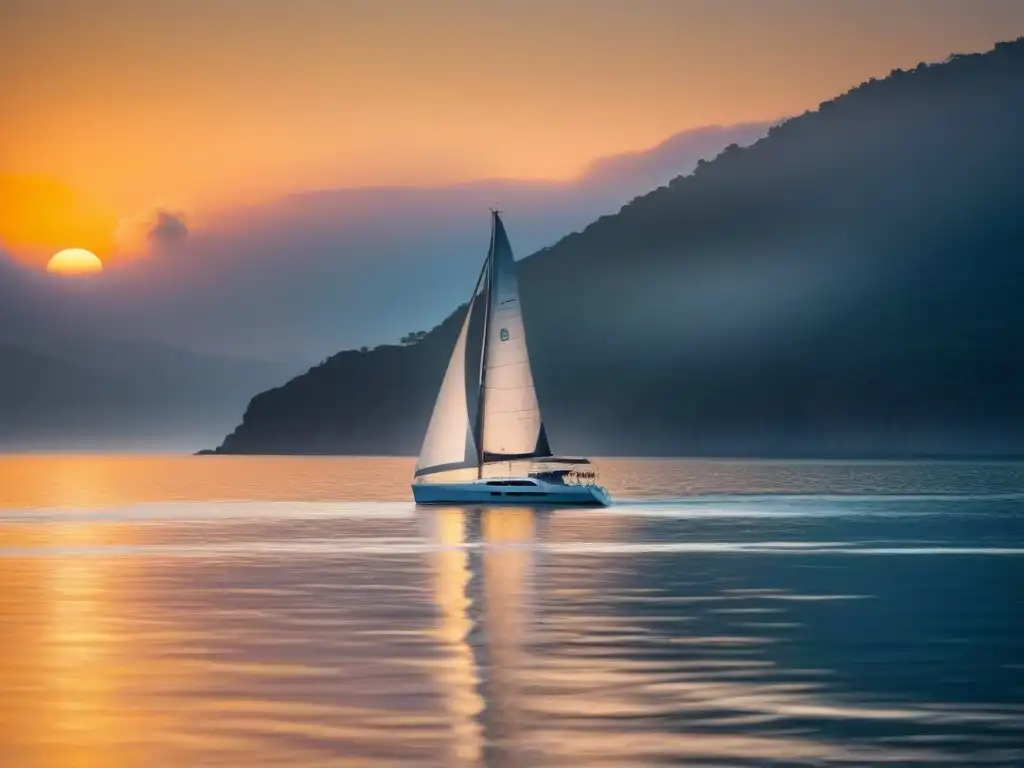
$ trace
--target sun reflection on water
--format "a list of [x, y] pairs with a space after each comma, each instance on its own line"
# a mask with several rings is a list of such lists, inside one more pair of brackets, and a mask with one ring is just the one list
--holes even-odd
[[466, 515], [460, 507], [435, 510], [422, 518], [428, 529], [428, 535], [438, 546], [430, 555], [434, 573], [434, 598], [439, 610], [441, 620], [436, 634], [448, 653], [448, 660], [437, 665], [437, 677], [445, 696], [445, 705], [450, 719], [451, 747], [447, 765], [477, 765], [483, 756], [484, 739], [481, 725], [477, 719], [485, 707], [478, 689], [479, 679], [469, 637], [474, 627], [469, 615], [471, 603], [468, 591], [472, 577], [469, 552], [463, 545], [467, 542]]

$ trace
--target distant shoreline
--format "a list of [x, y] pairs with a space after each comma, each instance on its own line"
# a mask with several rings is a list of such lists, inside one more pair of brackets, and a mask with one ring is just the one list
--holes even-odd
[[[671, 459], [702, 461], [796, 462], [976, 462], [980, 463], [1003, 462], [1024, 462], [1024, 454], [856, 454], [798, 455], [710, 454], [636, 454], [608, 456], [593, 454], [592, 459], [662, 460]], [[190, 455], [197, 456], [307, 457], [313, 458], [339, 457], [356, 458], [404, 458], [415, 459], [416, 455], [405, 453], [376, 453], [370, 454], [339, 452], [230, 452], [213, 449], [203, 449]]]

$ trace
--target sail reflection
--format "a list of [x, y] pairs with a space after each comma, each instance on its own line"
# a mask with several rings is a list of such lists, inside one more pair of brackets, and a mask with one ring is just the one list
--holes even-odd
[[467, 517], [462, 508], [443, 508], [424, 518], [428, 525], [430, 537], [436, 545], [430, 555], [434, 581], [434, 598], [439, 610], [438, 639], [449, 655], [446, 663], [438, 666], [436, 673], [443, 691], [451, 735], [447, 765], [460, 766], [477, 765], [482, 758], [484, 738], [481, 725], [477, 719], [483, 709], [483, 700], [478, 690], [476, 664], [469, 639], [473, 626], [469, 613], [471, 602], [468, 591], [472, 577], [469, 552], [463, 546], [467, 540]]
[[523, 673], [528, 666], [527, 649], [533, 623], [534, 550], [533, 546], [535, 515], [528, 507], [484, 510], [481, 521], [484, 595], [484, 619], [489, 661], [489, 740], [497, 750], [493, 761], [499, 764], [523, 765], [526, 733], [524, 693], [522, 687]]
[[[532, 633], [533, 611], [535, 511], [529, 508], [492, 508], [478, 511], [452, 507], [430, 512], [427, 518], [435, 548], [431, 555], [435, 578], [435, 599], [439, 612], [438, 638], [449, 647], [450, 659], [439, 671], [440, 682], [446, 693], [453, 742], [451, 764], [468, 765], [484, 759], [488, 765], [523, 765], [526, 734], [524, 697], [520, 681], [529, 661], [526, 649]], [[465, 545], [481, 544], [479, 556], [471, 555]]]

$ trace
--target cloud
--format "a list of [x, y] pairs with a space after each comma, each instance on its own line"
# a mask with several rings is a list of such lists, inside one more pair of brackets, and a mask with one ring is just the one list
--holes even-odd
[[159, 209], [154, 212], [154, 220], [147, 234], [148, 241], [157, 245], [177, 245], [188, 237], [189, 231], [182, 213]]
[[731, 143], [747, 146], [764, 137], [772, 126], [783, 120], [772, 122], [755, 122], [724, 126], [713, 125], [689, 130], [673, 135], [658, 145], [644, 150], [619, 154], [597, 159], [586, 168], [579, 181], [587, 187], [609, 187], [615, 190], [625, 189], [637, 196], [668, 183], [678, 175], [689, 173], [699, 160], [710, 160]]
[[[713, 157], [730, 143], [751, 143], [766, 127], [741, 126], [684, 133], [656, 149], [658, 160], [652, 163], [644, 152], [597, 164], [601, 172], [562, 182], [504, 179], [437, 187], [346, 188], [309, 192], [199, 219], [187, 201], [156, 201], [133, 217], [123, 219], [118, 231], [119, 261], [87, 289], [56, 297], [46, 311], [93, 321], [99, 335], [154, 339], [201, 351], [314, 362], [341, 349], [392, 342], [411, 331], [430, 328], [466, 299], [486, 251], [489, 236], [487, 207], [497, 204], [505, 212], [516, 255], [522, 258], [589, 224], [599, 216], [616, 212], [628, 200], [693, 169], [698, 159]], [[63, 280], [53, 285], [67, 293], [76, 287]]]

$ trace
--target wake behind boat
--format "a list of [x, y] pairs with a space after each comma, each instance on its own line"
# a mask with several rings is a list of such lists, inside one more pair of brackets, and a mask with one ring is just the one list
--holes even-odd
[[610, 505], [612, 499], [598, 483], [596, 470], [587, 458], [555, 457], [550, 449], [535, 390], [519, 298], [514, 256], [498, 211], [492, 212], [491, 243], [439, 392], [416, 467], [412, 488], [415, 502], [425, 504], [497, 503]]

